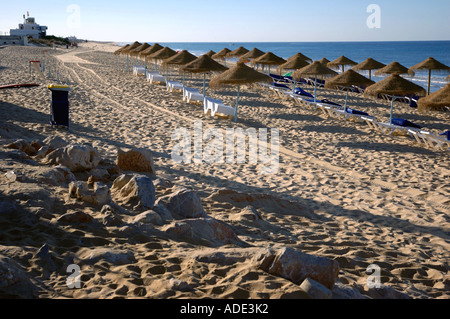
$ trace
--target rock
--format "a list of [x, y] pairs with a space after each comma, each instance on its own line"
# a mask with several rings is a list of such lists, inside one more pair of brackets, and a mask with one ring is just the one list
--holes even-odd
[[368, 298], [363, 295], [362, 295], [358, 289], [353, 287], [347, 286], [340, 282], [336, 282], [335, 286], [334, 286], [332, 291], [333, 297], [333, 299], [366, 299]]
[[101, 210], [102, 219], [102, 223], [106, 226], [118, 226], [124, 223], [122, 219], [113, 208], [109, 205], [104, 205]]
[[134, 148], [130, 149], [122, 148], [118, 148], [117, 160], [117, 164], [120, 169], [128, 171], [143, 172], [148, 172], [155, 175], [155, 169], [154, 169], [152, 152], [150, 150]]
[[338, 276], [339, 270], [339, 265], [336, 261], [323, 257], [318, 257], [301, 252], [288, 247], [280, 250], [273, 256], [267, 256], [261, 260], [260, 268], [271, 274], [285, 278], [297, 284], [300, 284], [308, 277], [320, 283], [329, 289], [332, 289]]
[[109, 248], [105, 248], [101, 247], [102, 248], [95, 248], [91, 249], [87, 248], [83, 248], [79, 251], [78, 256], [81, 261], [91, 264], [94, 264], [101, 260], [103, 260], [114, 265], [122, 265], [134, 263], [136, 262], [133, 252], [126, 250], [113, 249]]
[[172, 188], [173, 186], [173, 185], [169, 180], [165, 180], [159, 177], [153, 180], [153, 182], [155, 187], [160, 187], [164, 189], [168, 188]]
[[398, 291], [390, 286], [382, 285], [381, 288], [371, 288], [365, 293], [369, 296], [374, 299], [410, 299], [412, 298], [403, 293]]
[[148, 209], [152, 209], [155, 203], [156, 198], [155, 189], [151, 179], [144, 175], [127, 175], [123, 174], [114, 180], [111, 190], [111, 194], [114, 201], [118, 204], [137, 208], [141, 206]]
[[31, 282], [29, 273], [25, 270], [16, 262], [12, 259], [6, 256], [0, 255], [0, 294], [2, 298], [23, 298], [27, 299], [32, 298], [38, 298], [38, 288]]
[[69, 168], [72, 172], [80, 172], [93, 169], [99, 164], [100, 160], [100, 155], [93, 147], [88, 144], [78, 145], [72, 144], [63, 148], [59, 148], [53, 151], [46, 156], [43, 160], [44, 164], [56, 165], [60, 164], [65, 166]]
[[56, 136], [50, 136], [43, 140], [43, 142], [50, 150], [54, 150], [59, 148], [63, 148], [67, 146], [68, 144], [65, 140], [60, 137]]
[[150, 210], [148, 210], [138, 215], [133, 218], [133, 223], [148, 223], [156, 225], [162, 225], [163, 221], [161, 217], [157, 212]]
[[332, 291], [320, 283], [309, 278], [307, 278], [301, 283], [300, 288], [308, 294], [310, 298], [315, 299], [331, 299], [332, 297]]
[[107, 204], [111, 202], [111, 195], [110, 190], [107, 186], [100, 182], [96, 182], [93, 184], [93, 188], [90, 188], [87, 182], [79, 181], [69, 183], [69, 196], [95, 205], [102, 205]]
[[38, 180], [44, 183], [45, 183], [56, 186], [69, 182], [76, 181], [76, 179], [72, 172], [66, 167], [61, 165], [59, 165], [54, 167], [48, 168], [39, 173], [37, 177]]
[[43, 277], [45, 278], [49, 278], [50, 274], [55, 271], [56, 271], [58, 267], [57, 267], [52, 258], [48, 244], [43, 244], [45, 245], [41, 246], [37, 253], [35, 254], [34, 259], [36, 263], [36, 264], [40, 266], [43, 273]]
[[60, 216], [57, 220], [69, 223], [87, 223], [92, 222], [93, 218], [91, 215], [81, 211], [70, 211]]
[[250, 205], [244, 208], [237, 214], [233, 214], [230, 218], [230, 220], [237, 221], [244, 221], [249, 222], [262, 221], [263, 219], [261, 213], [254, 207]]
[[110, 175], [107, 169], [97, 168], [90, 170], [90, 172], [88, 173], [92, 174], [90, 175], [96, 177], [98, 181], [108, 181], [110, 176]]
[[168, 221], [173, 219], [173, 217], [170, 211], [163, 205], [159, 203], [156, 203], [153, 208], [153, 211], [157, 212], [159, 214], [163, 221]]
[[191, 218], [208, 217], [202, 206], [200, 199], [194, 191], [183, 188], [176, 191], [168, 195], [163, 196], [158, 199], [157, 204], [161, 204], [167, 208], [172, 214], [182, 219], [185, 218]]
[[246, 244], [240, 240], [235, 233], [232, 228], [225, 223], [210, 217], [204, 218], [187, 219], [179, 221], [175, 221], [163, 228], [162, 231], [175, 240], [181, 240], [196, 244], [212, 247], [218, 247], [223, 245], [232, 244], [243, 246]]
[[22, 139], [19, 139], [15, 141], [7, 145], [6, 144], [6, 148], [14, 149], [23, 151], [25, 153], [30, 156], [34, 156], [36, 154], [37, 150], [26, 141]]

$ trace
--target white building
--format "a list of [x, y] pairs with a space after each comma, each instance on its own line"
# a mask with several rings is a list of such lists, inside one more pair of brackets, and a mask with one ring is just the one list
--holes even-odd
[[24, 14], [24, 23], [18, 25], [20, 26], [16, 29], [10, 29], [10, 36], [19, 36], [23, 37], [26, 36], [30, 36], [33, 38], [37, 39], [42, 37], [46, 35], [47, 26], [42, 26], [36, 23], [35, 22], [35, 18], [31, 17], [27, 17], [26, 19]]

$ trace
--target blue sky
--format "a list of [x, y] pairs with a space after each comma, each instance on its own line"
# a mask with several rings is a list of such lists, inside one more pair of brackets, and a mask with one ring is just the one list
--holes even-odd
[[[0, 30], [2, 34], [22, 22], [22, 15], [29, 11], [31, 16], [36, 18], [37, 23], [48, 26], [48, 34], [63, 36], [74, 35], [82, 39], [128, 42], [134, 41], [147, 42], [254, 42], [276, 41], [284, 42], [325, 41], [399, 41], [422, 40], [450, 40], [450, 0], [430, 0], [426, 1], [412, 0], [306, 0], [230, 0], [226, 1], [206, 0], [191, 1], [183, 0], [156, 1], [150, 0], [107, 1], [65, 0], [30, 1], [26, 0], [14, 1], [3, 0], [0, 9]], [[367, 12], [367, 7], [371, 4], [376, 4], [380, 9], [380, 28], [368, 28], [366, 21], [373, 12]]]

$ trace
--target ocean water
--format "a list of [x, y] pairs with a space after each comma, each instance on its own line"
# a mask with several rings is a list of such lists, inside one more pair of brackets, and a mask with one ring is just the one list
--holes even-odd
[[[234, 43], [214, 42], [173, 42], [167, 43], [159, 42], [163, 46], [167, 46], [177, 51], [185, 49], [195, 55], [201, 55], [211, 50], [218, 52], [225, 47], [232, 50], [242, 46], [249, 50], [257, 48], [264, 52], [270, 51], [275, 54], [285, 59], [299, 52], [300, 52], [314, 60], [319, 60], [324, 57], [331, 61], [343, 55], [358, 63], [362, 62], [369, 57], [386, 64], [396, 61], [408, 68], [430, 57], [434, 58], [445, 65], [450, 66], [450, 41], [401, 41], [397, 42], [238, 42]], [[431, 88], [431, 93], [445, 86], [446, 82], [447, 73], [436, 71], [432, 71]], [[408, 79], [426, 88], [428, 81], [428, 71], [416, 71], [416, 75]], [[384, 77], [374, 77], [372, 72], [372, 78], [375, 82], [380, 80]], [[361, 71], [362, 74], [368, 76], [368, 72]], [[124, 45], [127, 43], [119, 43], [119, 45]]]

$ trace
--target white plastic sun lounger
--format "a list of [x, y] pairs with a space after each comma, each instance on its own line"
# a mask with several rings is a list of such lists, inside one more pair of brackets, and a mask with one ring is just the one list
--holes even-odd
[[334, 108], [330, 106], [325, 106], [326, 110], [328, 114], [331, 117], [341, 120], [346, 120], [355, 122], [359, 122], [363, 123], [364, 121], [363, 117], [367, 119], [370, 119], [375, 120], [376, 118], [372, 116], [364, 114], [355, 114], [342, 110], [344, 109], [339, 109], [335, 107]]
[[204, 96], [196, 89], [191, 88], [187, 87], [183, 87], [183, 101], [186, 101], [187, 103], [191, 103], [191, 101], [201, 102], [202, 103], [204, 99]]
[[133, 74], [136, 75], [145, 75], [146, 68], [142, 66], [133, 66]]
[[175, 90], [177, 91], [181, 91], [183, 90], [183, 86], [180, 82], [176, 81], [167, 81], [166, 85], [167, 89], [167, 91], [172, 92]]
[[427, 131], [421, 131], [423, 130], [418, 131], [409, 129], [408, 131], [412, 137], [414, 137], [419, 144], [423, 144], [433, 149], [442, 150], [449, 150], [450, 152], [450, 141], [445, 138], [438, 136], [435, 135]]
[[147, 75], [147, 80], [151, 85], [154, 82], [165, 82], [165, 77], [159, 74], [160, 73], [153, 72], [149, 72]]
[[378, 122], [374, 119], [366, 116], [363, 116], [360, 118], [374, 130], [380, 133], [388, 135], [392, 135], [395, 133], [402, 135], [411, 135], [410, 131], [419, 131], [422, 129], [406, 126], [401, 126], [393, 124], [387, 123]]
[[207, 114], [209, 110], [211, 114], [211, 116], [222, 115], [232, 117], [234, 118], [235, 114], [235, 110], [233, 107], [223, 104], [221, 100], [205, 97], [204, 102], [204, 113]]

